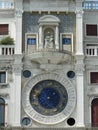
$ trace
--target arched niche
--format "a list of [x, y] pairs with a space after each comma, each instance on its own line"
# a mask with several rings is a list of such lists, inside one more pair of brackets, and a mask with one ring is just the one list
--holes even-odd
[[56, 16], [50, 15], [44, 15], [46, 16], [42, 16], [39, 20], [38, 22], [39, 24], [39, 46], [38, 44], [39, 49], [44, 49], [42, 48], [51, 49], [59, 49], [59, 25], [60, 21]]

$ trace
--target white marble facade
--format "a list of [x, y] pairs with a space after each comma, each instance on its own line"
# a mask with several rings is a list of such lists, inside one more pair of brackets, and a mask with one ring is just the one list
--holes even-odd
[[[86, 77], [90, 74], [90, 70], [97, 71], [98, 67], [97, 60], [96, 58], [87, 58], [85, 57], [84, 48], [84, 43], [85, 39], [84, 32], [84, 24], [88, 23], [87, 14], [83, 10], [82, 6], [84, 1], [82, 0], [44, 0], [45, 1], [37, 0], [12, 0], [11, 7], [7, 5], [5, 9], [0, 9], [0, 24], [8, 24], [9, 35], [14, 38], [15, 44], [12, 46], [4, 46], [0, 45], [0, 72], [6, 72], [6, 83], [0, 83], [0, 97], [5, 100], [4, 128], [21, 129], [23, 128], [28, 129], [28, 128], [35, 129], [55, 129], [71, 129], [75, 130], [77, 129], [82, 130], [87, 128], [91, 128], [91, 103], [94, 98], [97, 97], [97, 86], [94, 91], [88, 82], [91, 79]], [[38, 95], [42, 87], [38, 83], [42, 81], [48, 82], [51, 84], [54, 80], [62, 85], [66, 91], [65, 95], [57, 84], [58, 88], [57, 89], [62, 95], [66, 96], [66, 106], [64, 107], [63, 103], [65, 103], [64, 99], [61, 95], [62, 99], [58, 102], [61, 102], [61, 106], [57, 108], [53, 108], [53, 111], [49, 109], [45, 107], [43, 108]], [[33, 99], [29, 98], [32, 90], [37, 83], [40, 89], [35, 91], [37, 92], [32, 93]], [[34, 100], [33, 104], [34, 108], [32, 106], [30, 100]], [[51, 85], [49, 86], [54, 90], [55, 86]], [[1, 4], [3, 6], [7, 4], [4, 0], [5, 3]], [[52, 114], [49, 116], [49, 110]], [[1, 38], [5, 37], [0, 35], [0, 39]], [[91, 60], [93, 59], [94, 61], [92, 64]], [[49, 95], [46, 99], [50, 99]], [[63, 111], [59, 111], [60, 108]], [[54, 102], [56, 102], [56, 98]]]

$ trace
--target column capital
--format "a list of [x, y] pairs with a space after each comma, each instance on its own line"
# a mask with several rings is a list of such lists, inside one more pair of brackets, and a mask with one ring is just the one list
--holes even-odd
[[82, 17], [84, 12], [82, 8], [76, 8], [75, 12], [76, 14], [76, 16], [77, 18]]
[[22, 17], [23, 9], [23, 0], [17, 0], [15, 3], [15, 16], [18, 17]]
[[15, 12], [15, 16], [16, 18], [19, 17], [21, 18], [23, 13], [23, 10], [21, 9], [16, 9]]

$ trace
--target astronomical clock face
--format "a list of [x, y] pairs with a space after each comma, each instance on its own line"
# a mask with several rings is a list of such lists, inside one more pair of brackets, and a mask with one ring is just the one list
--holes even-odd
[[72, 112], [75, 106], [76, 100], [76, 95], [74, 86], [66, 79], [56, 74], [44, 74], [36, 76], [29, 80], [29, 82], [25, 84], [22, 95], [22, 99], [23, 107], [25, 111], [28, 115], [29, 116], [34, 120], [40, 123], [45, 124], [55, 124], [60, 122], [66, 119]]

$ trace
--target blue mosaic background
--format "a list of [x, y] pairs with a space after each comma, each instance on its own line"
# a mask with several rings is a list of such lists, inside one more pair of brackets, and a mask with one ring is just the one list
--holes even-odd
[[[41, 14], [33, 13], [35, 14], [31, 13], [24, 13], [23, 16], [23, 43], [25, 43], [25, 33], [38, 33], [39, 26], [38, 21], [42, 16], [46, 15], [48, 14]], [[60, 19], [59, 32], [62, 33], [74, 32], [75, 22], [75, 14], [73, 13], [65, 14], [61, 13], [63, 14], [50, 14], [56, 16]]]

